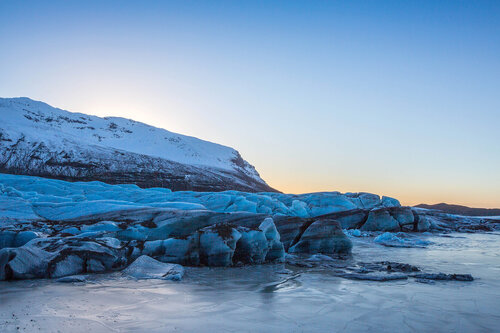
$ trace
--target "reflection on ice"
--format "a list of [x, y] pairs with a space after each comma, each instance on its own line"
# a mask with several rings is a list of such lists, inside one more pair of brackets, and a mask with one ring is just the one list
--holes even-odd
[[277, 292], [290, 291], [297, 288], [301, 286], [301, 282], [297, 279], [299, 278], [301, 274], [300, 273], [296, 273], [289, 276], [279, 281], [270, 283], [264, 286], [261, 290], [261, 292], [268, 293], [273, 293]]

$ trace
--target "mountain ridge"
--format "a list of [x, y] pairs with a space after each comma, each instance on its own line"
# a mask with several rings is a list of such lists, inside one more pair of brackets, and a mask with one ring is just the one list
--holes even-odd
[[413, 207], [429, 209], [438, 210], [442, 211], [446, 213], [459, 215], [470, 216], [500, 216], [500, 209], [494, 208], [475, 208], [459, 205], [450, 204], [445, 203], [441, 203], [437, 204], [420, 204]]
[[26, 97], [19, 98], [0, 98], [0, 172], [38, 176], [74, 181], [98, 180], [110, 183], [133, 183], [143, 187], [168, 187], [174, 190], [219, 191], [234, 189], [253, 192], [266, 191], [276, 191], [263, 180], [253, 166], [242, 158], [238, 151], [232, 148], [193, 137], [180, 134], [129, 119], [117, 117], [100, 117], [66, 111]]

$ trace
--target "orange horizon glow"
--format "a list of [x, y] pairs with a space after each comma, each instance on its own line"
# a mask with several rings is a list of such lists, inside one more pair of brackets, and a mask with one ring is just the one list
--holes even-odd
[[293, 194], [300, 194], [318, 192], [324, 192], [337, 191], [342, 193], [353, 192], [364, 192], [373, 193], [381, 196], [388, 196], [398, 199], [403, 206], [414, 206], [420, 204], [427, 204], [431, 205], [443, 203], [454, 205], [458, 205], [476, 208], [496, 209], [500, 208], [500, 200], [486, 193], [474, 193], [475, 199], [467, 199], [463, 192], [450, 189], [437, 189], [432, 187], [426, 188], [422, 185], [412, 184], [412, 186], [407, 185], [404, 189], [399, 188], [393, 184], [387, 186], [371, 184], [361, 184], [354, 182], [350, 186], [348, 179], [340, 183], [343, 185], [309, 184], [293, 184], [293, 182], [288, 182], [281, 177], [277, 180], [263, 178], [270, 186], [284, 193]]

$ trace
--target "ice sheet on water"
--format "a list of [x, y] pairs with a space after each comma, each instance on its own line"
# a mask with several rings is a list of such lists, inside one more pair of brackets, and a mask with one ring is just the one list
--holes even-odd
[[89, 286], [78, 283], [69, 287], [49, 280], [6, 282], [0, 282], [4, 296], [0, 305], [0, 315], [4, 331], [15, 332], [17, 326], [44, 332], [61, 331], [65, 332], [126, 331], [133, 327], [135, 331], [164, 331], [174, 327], [183, 332], [216, 332], [228, 329], [241, 332], [256, 331], [268, 332], [333, 331], [365, 332], [371, 330], [389, 332], [414, 331], [420, 332], [437, 331], [455, 332], [498, 331], [498, 310], [500, 297], [499, 262], [500, 244], [497, 234], [453, 234], [461, 238], [447, 238], [434, 235], [432, 239], [435, 243], [432, 250], [389, 248], [359, 238], [353, 239], [364, 246], [356, 246], [356, 261], [373, 262], [382, 260], [406, 262], [436, 271], [472, 273], [480, 279], [478, 283], [437, 281], [433, 285], [417, 283], [417, 279], [383, 282], [345, 280], [331, 274], [329, 269], [315, 270], [292, 267], [288, 270], [282, 265], [265, 265], [226, 269], [202, 268], [187, 268], [182, 282], [174, 284], [159, 280], [116, 279], [114, 274], [102, 274], [91, 278], [99, 281]]

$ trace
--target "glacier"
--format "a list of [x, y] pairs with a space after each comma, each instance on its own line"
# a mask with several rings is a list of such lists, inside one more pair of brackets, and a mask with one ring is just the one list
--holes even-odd
[[[453, 216], [422, 209], [401, 206], [397, 200], [368, 193], [351, 193], [327, 192], [296, 195], [271, 192], [254, 193], [237, 191], [209, 192], [177, 191], [161, 188], [143, 188], [129, 184], [112, 185], [97, 181], [87, 182], [73, 182], [30, 176], [0, 174], [0, 280], [42, 278], [53, 278], [123, 270], [143, 255], [161, 262], [189, 266], [234, 266], [284, 262], [288, 259], [300, 263], [302, 255], [319, 254], [340, 257], [350, 256], [353, 236], [378, 236], [374, 242], [387, 246], [410, 247], [422, 247], [428, 244], [409, 234], [427, 231], [440, 232], [481, 230], [498, 227], [497, 220]], [[312, 265], [304, 261], [300, 265]]]

